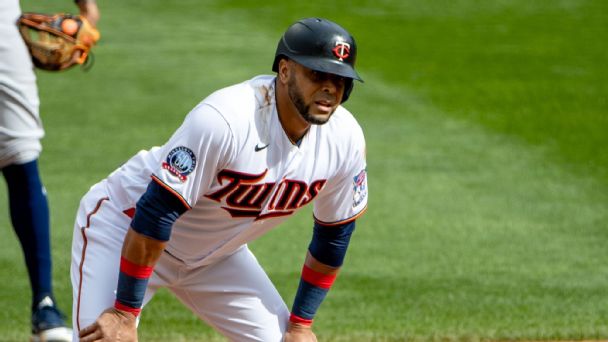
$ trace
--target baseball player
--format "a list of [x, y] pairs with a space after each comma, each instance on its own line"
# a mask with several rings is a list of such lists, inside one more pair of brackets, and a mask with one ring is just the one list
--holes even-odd
[[[277, 76], [260, 76], [215, 92], [198, 104], [186, 117], [182, 125], [163, 146], [138, 153], [90, 190], [81, 201], [75, 224], [72, 253], [73, 319], [75, 337], [83, 341], [137, 341], [136, 327], [141, 310], [159, 288], [166, 287], [195, 314], [229, 339], [236, 341], [317, 341], [311, 327], [316, 312], [335, 279], [342, 264], [356, 220], [367, 208], [367, 189], [364, 135], [354, 117], [341, 105], [350, 95], [354, 80], [362, 80], [354, 70], [356, 47], [353, 37], [339, 25], [325, 19], [306, 18], [291, 25], [279, 41], [272, 69]], [[246, 244], [275, 227], [308, 203], [314, 201], [314, 233], [308, 249], [293, 307], [290, 311]]]
[[[9, 194], [10, 217], [24, 254], [32, 292], [32, 341], [72, 341], [72, 332], [65, 325], [63, 316], [55, 305], [52, 287], [52, 272], [49, 231], [49, 218], [48, 205], [45, 190], [40, 179], [37, 162], [41, 148], [40, 139], [45, 135], [39, 115], [39, 100], [37, 91], [36, 80], [30, 55], [17, 27], [17, 21], [21, 13], [19, 0], [1, 0], [0, 5], [0, 168], [6, 181]], [[82, 14], [95, 24], [99, 15], [95, 1], [84, 1], [78, 4]]]

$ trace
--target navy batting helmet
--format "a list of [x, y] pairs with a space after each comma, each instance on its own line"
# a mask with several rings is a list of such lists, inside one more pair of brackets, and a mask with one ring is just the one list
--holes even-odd
[[279, 41], [275, 55], [272, 70], [278, 73], [278, 65], [281, 58], [287, 57], [308, 68], [317, 71], [338, 75], [346, 78], [347, 80], [342, 102], [347, 100], [353, 87], [352, 79], [363, 81], [354, 68], [356, 56], [356, 44], [354, 38], [343, 28], [334, 22], [320, 18], [308, 18], [297, 21], [290, 26]]

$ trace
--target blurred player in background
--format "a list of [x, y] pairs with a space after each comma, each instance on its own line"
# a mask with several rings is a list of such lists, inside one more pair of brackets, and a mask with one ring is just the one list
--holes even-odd
[[[32, 341], [72, 341], [72, 331], [64, 324], [64, 317], [55, 304], [52, 287], [52, 267], [51, 262], [49, 216], [46, 194], [39, 175], [37, 162], [41, 149], [40, 139], [45, 135], [39, 114], [39, 101], [35, 75], [31, 58], [19, 32], [16, 24], [21, 12], [19, 0], [1, 0], [0, 5], [0, 168], [7, 183], [11, 222], [21, 244], [25, 259], [32, 291]], [[94, 0], [76, 1], [81, 14], [94, 24], [98, 21], [99, 15], [97, 6]]]
[[[204, 100], [187, 115], [182, 125], [163, 146], [138, 153], [104, 180], [92, 187], [82, 200], [77, 214], [72, 246], [73, 324], [82, 341], [137, 341], [137, 318], [142, 308], [159, 288], [165, 287], [174, 293], [184, 305], [222, 334], [233, 341], [317, 341], [311, 327], [315, 313], [332, 285], [343, 262], [356, 220], [368, 207], [364, 134], [353, 115], [340, 105], [350, 96], [354, 80], [361, 80], [355, 69], [356, 46], [353, 37], [339, 25], [324, 19], [306, 18], [291, 25], [279, 41], [272, 69], [277, 76], [261, 76], [215, 92]], [[264, 234], [314, 199], [314, 233], [307, 252], [298, 290], [290, 312], [274, 286], [247, 246], [248, 242]]]

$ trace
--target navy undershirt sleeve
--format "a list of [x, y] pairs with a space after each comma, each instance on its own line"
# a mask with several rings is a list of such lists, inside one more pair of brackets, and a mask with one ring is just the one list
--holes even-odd
[[319, 261], [327, 265], [334, 267], [339, 267], [342, 265], [351, 236], [355, 228], [355, 221], [344, 224], [335, 226], [326, 226], [316, 223], [315, 222], [312, 240], [309, 246], [309, 250], [312, 256]]
[[153, 180], [148, 186], [146, 191], [137, 203], [135, 214], [130, 226], [137, 232], [157, 240], [164, 241], [169, 240], [173, 223], [188, 209], [178, 196], [159, 184]]

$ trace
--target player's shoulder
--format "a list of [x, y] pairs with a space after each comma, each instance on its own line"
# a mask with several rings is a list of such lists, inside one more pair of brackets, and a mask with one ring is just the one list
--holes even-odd
[[364, 138], [363, 131], [359, 123], [353, 114], [347, 109], [340, 104], [330, 119], [327, 124], [327, 133], [332, 136], [340, 138], [338, 139], [331, 139], [335, 141], [341, 141], [353, 143], [364, 143]]
[[264, 99], [264, 94], [268, 94], [272, 92], [274, 87], [274, 76], [258, 76], [240, 83], [231, 85], [220, 89], [213, 92], [196, 105], [192, 112], [207, 112], [210, 110], [217, 112], [229, 122], [234, 121], [237, 119], [241, 120], [248, 114], [253, 114], [257, 108], [261, 106], [260, 102]]
[[274, 88], [274, 76], [266, 75], [261, 75], [237, 84], [232, 85], [218, 90], [209, 95], [203, 102], [204, 103], [215, 108], [219, 112], [227, 116], [240, 115], [245, 115], [242, 113], [253, 113], [256, 109], [260, 107], [261, 103], [265, 98], [265, 94], [271, 93]]
[[[258, 76], [249, 80], [220, 89], [212, 93], [199, 103], [189, 114], [187, 120], [194, 122], [193, 126], [198, 126], [198, 128], [193, 128], [208, 131], [227, 129], [235, 140], [236, 145], [239, 146], [245, 143], [246, 137], [250, 136], [250, 132], [255, 128], [255, 123], [256, 113], [265, 107], [274, 106], [274, 76]], [[214, 121], [209, 125], [209, 121]]]
[[348, 127], [360, 127], [359, 123], [355, 117], [348, 109], [341, 105], [336, 108], [336, 109], [329, 122], [335, 125], [348, 125]]

